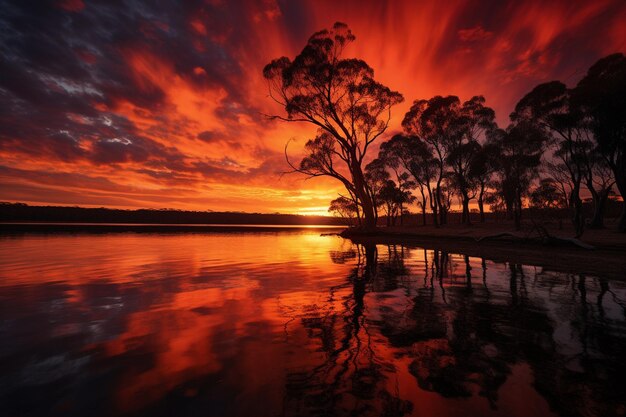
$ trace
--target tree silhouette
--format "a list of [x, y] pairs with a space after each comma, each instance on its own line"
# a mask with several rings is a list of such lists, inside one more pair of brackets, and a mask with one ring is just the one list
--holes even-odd
[[552, 178], [543, 178], [538, 185], [530, 194], [530, 202], [533, 207], [541, 209], [547, 209], [562, 208], [562, 200], [558, 185]]
[[433, 192], [430, 185], [435, 177], [438, 166], [437, 160], [433, 157], [431, 149], [427, 143], [414, 136], [410, 136], [399, 134], [393, 136], [390, 140], [381, 144], [379, 155], [379, 159], [385, 161], [386, 165], [394, 169], [401, 169], [408, 173], [412, 176], [420, 191], [421, 200], [418, 204], [421, 206], [423, 224], [426, 225], [426, 211], [427, 205], [430, 201], [434, 224], [438, 224], [437, 214], [438, 210], [433, 197]]
[[583, 121], [584, 117], [578, 106], [573, 105], [571, 99], [572, 93], [564, 84], [558, 81], [548, 83], [540, 84], [518, 102], [514, 112], [511, 116], [512, 120], [523, 120], [527, 123], [535, 124], [550, 134], [555, 147], [554, 158], [559, 160], [569, 175], [569, 181], [571, 185], [569, 196], [569, 204], [573, 212], [572, 221], [578, 238], [583, 234], [584, 222], [580, 192], [586, 166], [590, 164], [593, 147], [589, 133]]
[[498, 159], [498, 168], [496, 172], [498, 179], [495, 183], [498, 191], [502, 196], [508, 212], [514, 219], [516, 230], [520, 230], [523, 202], [523, 198], [527, 195], [532, 182], [537, 176], [537, 169], [540, 165], [546, 139], [544, 131], [532, 123], [521, 121], [511, 124], [506, 130], [499, 129], [490, 133], [489, 141], [500, 149], [500, 155]]
[[384, 187], [390, 179], [390, 175], [385, 166], [384, 162], [377, 158], [370, 162], [365, 168], [365, 181], [372, 198], [375, 214], [376, 221], [378, 221], [378, 209], [383, 203], [380, 199], [380, 190]]
[[358, 207], [356, 203], [351, 199], [344, 196], [339, 196], [339, 197], [331, 201], [329, 207], [328, 212], [335, 214], [342, 218], [347, 219], [352, 223], [359, 218]]
[[[387, 226], [395, 225], [397, 217], [401, 217], [402, 215], [404, 204], [411, 203], [414, 199], [409, 190], [404, 186], [399, 186], [392, 180], [387, 180], [385, 184], [381, 188], [378, 193], [378, 200], [384, 208], [387, 219]], [[406, 176], [406, 174], [402, 174], [401, 176]]]
[[460, 102], [457, 96], [437, 96], [427, 100], [416, 100], [406, 114], [402, 122], [402, 126], [407, 133], [415, 136], [430, 146], [437, 163], [433, 200], [439, 212], [439, 223], [444, 225], [447, 221], [447, 212], [442, 193], [442, 183], [446, 174], [446, 162], [449, 154], [450, 144], [456, 142], [461, 134], [459, 123]]
[[485, 144], [480, 146], [480, 148], [472, 159], [468, 174], [473, 180], [477, 189], [477, 201], [481, 223], [485, 223], [485, 215], [484, 206], [486, 195], [488, 185], [497, 165], [497, 161], [499, 150], [492, 144]]
[[612, 171], [604, 159], [598, 152], [595, 152], [587, 162], [584, 172], [584, 181], [592, 197], [594, 208], [594, 212], [589, 227], [598, 229], [604, 227], [604, 216], [606, 203], [612, 193], [612, 189], [615, 183], [615, 179]]
[[[587, 74], [578, 84], [573, 93], [573, 100], [584, 109], [599, 150], [606, 162], [613, 172], [616, 184], [623, 199], [626, 195], [626, 57], [621, 52], [601, 59], [591, 66]], [[626, 202], [618, 225], [619, 231], [626, 232]]]
[[356, 39], [345, 23], [334, 23], [332, 30], [323, 30], [312, 35], [301, 53], [292, 61], [287, 56], [274, 60], [264, 68], [263, 73], [269, 84], [270, 96], [285, 108], [288, 117], [273, 116], [279, 120], [310, 123], [318, 128], [318, 136], [307, 143], [307, 150], [311, 153], [297, 166], [290, 164], [295, 171], [310, 176], [330, 176], [340, 181], [355, 198], [363, 215], [363, 226], [368, 229], [374, 228], [376, 224], [375, 208], [371, 193], [367, 186], [362, 167], [367, 152], [371, 144], [387, 130], [391, 114], [390, 107], [403, 101], [402, 95], [375, 81], [373, 69], [362, 60], [353, 58], [342, 58], [346, 46]]
[[495, 129], [495, 112], [491, 108], [484, 106], [485, 100], [483, 96], [476, 96], [463, 103], [454, 122], [458, 125], [459, 133], [448, 136], [448, 142], [444, 144], [448, 149], [448, 155], [446, 160], [452, 171], [451, 179], [461, 199], [462, 207], [462, 223], [470, 225], [469, 203], [477, 194], [478, 179], [481, 173], [477, 169], [481, 166], [475, 162], [481, 152], [481, 146], [479, 140], [487, 130]]

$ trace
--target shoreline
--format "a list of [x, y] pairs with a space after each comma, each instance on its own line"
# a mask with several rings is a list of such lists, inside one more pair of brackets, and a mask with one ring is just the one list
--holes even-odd
[[[361, 232], [348, 230], [340, 236], [358, 244], [399, 245], [411, 248], [422, 248], [460, 254], [487, 259], [496, 262], [515, 263], [540, 267], [557, 272], [594, 275], [615, 279], [626, 280], [626, 235], [604, 229], [586, 239], [581, 239], [586, 243], [593, 245], [594, 249], [584, 249], [580, 247], [559, 245], [555, 246], [538, 243], [507, 240], [476, 240], [488, 234], [481, 228], [471, 229], [453, 226], [452, 228], [435, 229], [426, 227], [420, 228], [382, 228], [374, 232]], [[600, 239], [597, 235], [610, 235], [609, 239]]]

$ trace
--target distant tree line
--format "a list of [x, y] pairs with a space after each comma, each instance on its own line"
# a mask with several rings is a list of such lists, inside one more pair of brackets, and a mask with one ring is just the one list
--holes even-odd
[[21, 203], [12, 203], [0, 202], [0, 222], [47, 222], [88, 223], [119, 223], [158, 224], [237, 224], [276, 225], [346, 225], [346, 220], [324, 216], [308, 216], [288, 214], [275, 214], [228, 212], [198, 211], [190, 211], [170, 209], [142, 209], [134, 210], [53, 206], [33, 206]]
[[[286, 158], [293, 169], [310, 177], [329, 176], [341, 181], [347, 192], [331, 202], [329, 210], [341, 217], [353, 219], [362, 229], [376, 228], [379, 216], [385, 216], [389, 225], [401, 224], [409, 206], [416, 202], [425, 225], [428, 214], [436, 226], [447, 224], [452, 202], [458, 200], [462, 209], [461, 222], [470, 224], [470, 203], [476, 202], [481, 222], [485, 222], [485, 205], [492, 211], [502, 211], [520, 229], [524, 207], [545, 208], [569, 208], [577, 237], [582, 234], [586, 224], [581, 196], [585, 188], [592, 198], [593, 211], [588, 227], [603, 228], [607, 201], [617, 190], [623, 199], [626, 194], [626, 57], [619, 53], [599, 59], [573, 89], [558, 80], [538, 85], [518, 102], [506, 128], [497, 126], [494, 110], [487, 106], [484, 97], [476, 96], [464, 102], [455, 96], [438, 96], [425, 100], [416, 100], [402, 120], [403, 131], [381, 144], [377, 158], [366, 164], [366, 156], [371, 144], [387, 130], [392, 106], [403, 101], [402, 95], [374, 81], [372, 69], [362, 60], [340, 58], [345, 46], [356, 39], [345, 24], [336, 23], [331, 30], [323, 30], [312, 35], [302, 53], [292, 61], [285, 57], [273, 61], [264, 68], [264, 75], [269, 83], [271, 97], [286, 108], [287, 117], [272, 116], [285, 121], [311, 123], [317, 127], [318, 135], [306, 143], [307, 154], [298, 165], [290, 162], [285, 148]], [[626, 208], [619, 219], [619, 231], [626, 231]]]

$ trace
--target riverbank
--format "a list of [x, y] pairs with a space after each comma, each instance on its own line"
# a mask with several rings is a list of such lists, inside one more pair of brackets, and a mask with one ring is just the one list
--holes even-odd
[[[580, 240], [584, 244], [594, 246], [592, 250], [565, 243], [545, 245], [531, 239], [539, 238], [539, 234], [530, 225], [526, 225], [521, 232], [515, 232], [511, 224], [494, 222], [468, 226], [457, 224], [450, 224], [440, 228], [431, 226], [383, 227], [374, 232], [364, 233], [348, 229], [341, 235], [359, 244], [382, 244], [420, 247], [454, 253], [460, 253], [475, 257], [479, 257], [499, 262], [506, 262], [540, 266], [554, 271], [605, 276], [610, 278], [626, 280], [626, 234], [617, 232], [613, 229], [587, 230]], [[570, 238], [575, 234], [569, 227], [553, 225], [545, 228], [551, 236]], [[510, 233], [520, 239], [509, 236], [495, 237], [495, 236]]]

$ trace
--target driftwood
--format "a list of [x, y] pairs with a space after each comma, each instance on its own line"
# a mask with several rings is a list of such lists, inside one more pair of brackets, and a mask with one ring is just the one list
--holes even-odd
[[[533, 222], [533, 227], [530, 232], [524, 236], [520, 236], [512, 233], [506, 232], [484, 236], [476, 239], [477, 243], [486, 240], [493, 240], [505, 237], [510, 238], [517, 241], [531, 243], [540, 243], [546, 245], [557, 245], [570, 244], [584, 249], [591, 250], [595, 249], [595, 247], [579, 240], [580, 239], [555, 236], [551, 235], [546, 229], [546, 228]], [[536, 232], [538, 236], [531, 236], [533, 232]]]

